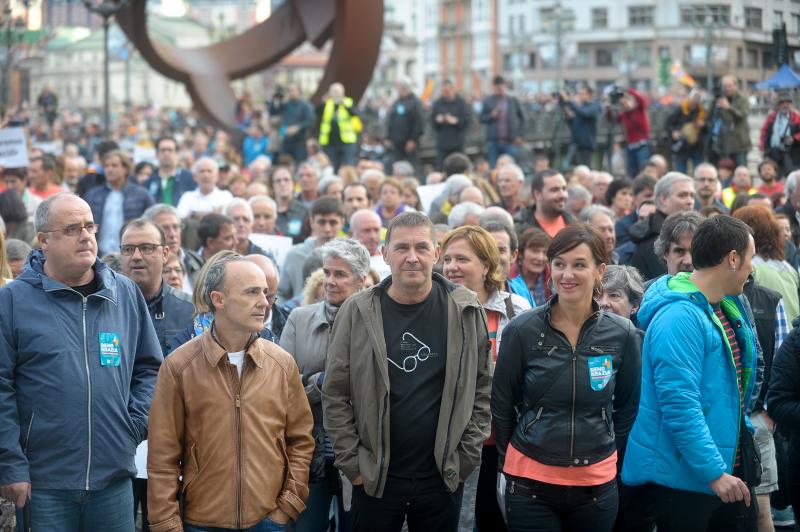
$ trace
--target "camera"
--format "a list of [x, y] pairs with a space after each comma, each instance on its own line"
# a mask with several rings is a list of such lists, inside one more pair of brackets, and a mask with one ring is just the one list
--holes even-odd
[[615, 84], [610, 87], [607, 92], [608, 97], [611, 104], [614, 105], [618, 104], [623, 97], [625, 96], [626, 92], [621, 86]]

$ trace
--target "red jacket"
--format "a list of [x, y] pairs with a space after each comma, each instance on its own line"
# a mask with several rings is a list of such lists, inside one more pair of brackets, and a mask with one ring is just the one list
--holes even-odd
[[[638, 106], [632, 111], [619, 113], [615, 120], [623, 124], [625, 132], [625, 136], [627, 144], [633, 144], [649, 139], [650, 134], [649, 129], [649, 119], [647, 111], [649, 103], [645, 97], [630, 87], [627, 91], [636, 101]], [[612, 119], [610, 109], [607, 113], [607, 118]]]
[[[767, 117], [761, 129], [760, 142], [760, 149], [763, 153], [767, 148], [767, 139], [771, 137], [772, 133], [772, 127], [775, 121], [777, 114], [777, 110], [773, 110]], [[800, 142], [800, 112], [793, 110], [790, 113], [790, 130], [794, 132], [792, 136], [796, 142]]]

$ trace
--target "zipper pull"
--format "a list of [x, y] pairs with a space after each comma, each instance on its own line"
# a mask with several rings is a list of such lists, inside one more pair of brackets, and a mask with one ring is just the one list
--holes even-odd
[[236, 408], [240, 408], [241, 406], [240, 396], [241, 395], [237, 394], [235, 396], [235, 406]]

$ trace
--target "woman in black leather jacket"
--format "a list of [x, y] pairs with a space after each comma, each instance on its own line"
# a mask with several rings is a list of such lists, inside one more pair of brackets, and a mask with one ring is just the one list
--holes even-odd
[[602, 292], [601, 279], [608, 259], [601, 236], [589, 226], [569, 226], [557, 234], [547, 251], [556, 295], [546, 304], [512, 320], [505, 330], [494, 375], [491, 406], [500, 460], [499, 469], [506, 474], [506, 512], [509, 531], [610, 531], [614, 525], [618, 504], [616, 477], [627, 436], [637, 413], [641, 373], [641, 337], [630, 320], [601, 310], [594, 298]]

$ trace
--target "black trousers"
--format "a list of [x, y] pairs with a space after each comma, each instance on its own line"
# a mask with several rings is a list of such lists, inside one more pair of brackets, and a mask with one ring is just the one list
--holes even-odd
[[613, 529], [618, 507], [618, 493], [615, 479], [602, 485], [588, 487], [555, 485], [537, 481], [508, 476], [506, 491], [506, 512], [508, 531], [513, 532], [609, 532]]
[[393, 477], [388, 478], [381, 498], [371, 497], [365, 493], [363, 486], [354, 486], [351, 513], [351, 528], [353, 532], [400, 532], [407, 518], [409, 532], [457, 532], [458, 528], [463, 490], [463, 484], [453, 493], [449, 492], [440, 475], [412, 479]]
[[496, 489], [498, 470], [498, 452], [495, 445], [486, 445], [482, 448], [480, 468], [476, 493], [475, 510], [475, 524], [478, 532], [504, 532], [508, 530], [497, 500]]
[[150, 532], [148, 520], [147, 493], [147, 479], [134, 478], [132, 485], [133, 485], [134, 517], [135, 521], [139, 508], [141, 508], [142, 522], [142, 532]]
[[[725, 503], [717, 496], [703, 493], [680, 490], [654, 485], [652, 491], [652, 495], [657, 515], [657, 532], [742, 532], [749, 531], [756, 532], [755, 520], [748, 520], [748, 511], [743, 502]], [[755, 504], [754, 499], [750, 504]]]

